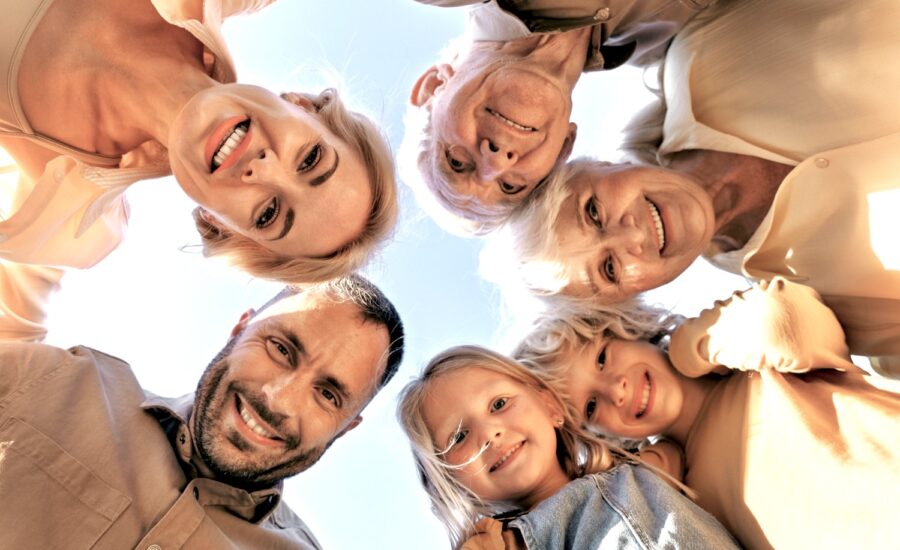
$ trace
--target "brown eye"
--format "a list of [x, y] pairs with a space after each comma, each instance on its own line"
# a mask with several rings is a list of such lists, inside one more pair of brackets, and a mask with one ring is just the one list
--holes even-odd
[[315, 144], [299, 165], [297, 169], [298, 172], [305, 172], [310, 170], [316, 166], [321, 159], [323, 151], [320, 144]]
[[449, 166], [454, 172], [459, 173], [467, 170], [468, 166], [466, 160], [462, 160], [457, 156], [455, 156], [449, 149], [445, 154], [446, 159]]
[[597, 202], [593, 196], [585, 203], [585, 212], [588, 218], [597, 225], [602, 227], [602, 221], [600, 212], [598, 207]]
[[497, 182], [501, 191], [505, 194], [510, 195], [514, 195], [522, 191], [527, 186], [512, 184], [501, 180]]
[[585, 420], [589, 422], [592, 418], [596, 410], [597, 401], [595, 397], [588, 400], [585, 406]]
[[279, 204], [277, 198], [273, 198], [256, 220], [255, 224], [258, 229], [262, 229], [272, 224], [275, 220], [279, 212]]
[[605, 365], [606, 359], [606, 351], [604, 345], [599, 352], [596, 360], [599, 370], [602, 370]]
[[492, 402], [491, 407], [491, 411], [494, 412], [501, 410], [507, 403], [507, 398], [498, 398]]
[[604, 260], [602, 267], [602, 274], [609, 282], [613, 283], [617, 283], [617, 273], [615, 265], [611, 255]]

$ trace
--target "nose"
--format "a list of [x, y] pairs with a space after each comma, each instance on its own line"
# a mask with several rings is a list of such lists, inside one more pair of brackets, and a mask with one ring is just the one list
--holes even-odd
[[262, 392], [266, 399], [267, 405], [272, 412], [289, 417], [297, 417], [303, 415], [303, 410], [307, 404], [302, 397], [302, 392], [298, 391], [303, 385], [299, 383], [296, 383], [292, 376], [283, 376], [271, 380], [262, 386]]
[[618, 248], [629, 255], [636, 256], [641, 256], [644, 251], [646, 239], [646, 235], [642, 228], [638, 227], [637, 222], [633, 214], [627, 213], [620, 218], [620, 223], [616, 225], [610, 224], [605, 231], [605, 239], [609, 246]]
[[261, 183], [275, 181], [283, 177], [283, 169], [274, 151], [270, 147], [260, 151], [246, 163], [242, 176], [242, 180], [247, 183]]
[[518, 154], [510, 147], [490, 138], [482, 138], [478, 148], [483, 161], [479, 166], [480, 177], [484, 180], [492, 180], [516, 164], [518, 160]]
[[622, 375], [613, 378], [610, 382], [610, 384], [602, 388], [601, 392], [615, 407], [622, 407], [626, 402], [628, 387], [627, 379]]

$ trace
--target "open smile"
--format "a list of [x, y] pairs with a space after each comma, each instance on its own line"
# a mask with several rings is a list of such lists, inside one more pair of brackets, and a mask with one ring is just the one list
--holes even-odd
[[285, 440], [279, 436], [276, 430], [262, 419], [252, 407], [241, 399], [239, 395], [235, 394], [235, 408], [239, 420], [236, 421], [237, 426], [247, 440], [266, 446], [274, 446], [283, 444]]
[[648, 372], [645, 372], [643, 378], [643, 383], [640, 388], [640, 391], [635, 393], [635, 397], [639, 397], [641, 399], [637, 403], [635, 409], [635, 418], [639, 419], [646, 415], [652, 408], [652, 398], [655, 388]]
[[523, 447], [527, 441], [521, 441], [512, 447], [505, 453], [489, 468], [489, 472], [492, 473], [499, 469], [503, 467], [508, 463], [510, 459], [514, 458], [517, 454]]
[[485, 108], [488, 113], [497, 118], [507, 125], [518, 130], [528, 132], [536, 132], [537, 128], [519, 123], [490, 108]]
[[250, 143], [249, 137], [251, 130], [250, 118], [242, 117], [233, 117], [220, 124], [208, 139], [206, 149], [206, 158], [211, 174], [220, 169], [229, 167], [235, 164]]
[[643, 197], [648, 207], [651, 221], [651, 227], [655, 230], [654, 234], [656, 238], [657, 248], [661, 255], [666, 246], [666, 236], [665, 227], [658, 206], [654, 203], [645, 197]]

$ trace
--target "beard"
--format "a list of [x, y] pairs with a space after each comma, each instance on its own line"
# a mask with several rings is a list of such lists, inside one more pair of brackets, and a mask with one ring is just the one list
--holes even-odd
[[254, 445], [247, 443], [235, 430], [226, 430], [220, 421], [227, 413], [227, 407], [236, 405], [233, 398], [227, 397], [238, 392], [264, 420], [277, 427], [283, 422], [284, 417], [267, 409], [263, 396], [244, 387], [237, 381], [231, 381], [223, 389], [223, 381], [229, 370], [229, 353], [236, 338], [233, 338], [208, 366], [201, 377], [195, 396], [195, 402], [190, 421], [197, 453], [216, 479], [234, 486], [252, 489], [271, 486], [281, 480], [308, 469], [320, 458], [336, 438], [331, 439], [325, 446], [301, 450], [299, 438], [285, 438], [282, 457], [253, 455]]

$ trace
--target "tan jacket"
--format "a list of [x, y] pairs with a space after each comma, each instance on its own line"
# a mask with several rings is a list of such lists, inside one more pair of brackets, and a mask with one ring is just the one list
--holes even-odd
[[[135, 181], [170, 175], [167, 152], [159, 143], [149, 142], [122, 157], [118, 168], [92, 166], [70, 156], [60, 156], [51, 161], [37, 182], [22, 176], [12, 195], [0, 199], [10, 207], [3, 211], [10, 214], [0, 224], [0, 258], [15, 262], [84, 268], [93, 266], [117, 247], [124, 235], [128, 217], [128, 206], [123, 193]], [[205, 46], [210, 74], [219, 82], [234, 82], [236, 77], [233, 63], [221, 33], [221, 24], [226, 17], [263, 8], [275, 0], [204, 0], [202, 22], [191, 15], [197, 4], [196, 0], [152, 0], [160, 15], [169, 22], [190, 32]]]
[[626, 63], [646, 65], [662, 57], [669, 42], [676, 33], [701, 10], [712, 4], [714, 0], [493, 0], [485, 2], [477, 0], [416, 0], [421, 3], [445, 7], [471, 5], [469, 13], [469, 33], [472, 39], [503, 41], [524, 37], [534, 33], [558, 32], [593, 26], [591, 49], [585, 67], [585, 71], [615, 68]]
[[44, 345], [6, 342], [0, 344], [0, 548], [189, 549], [205, 550], [225, 548], [312, 549], [320, 547], [308, 528], [281, 502], [280, 486], [250, 492], [196, 475], [191, 434], [187, 424], [193, 399], [190, 395], [178, 400], [167, 400], [145, 394], [126, 363], [88, 348], [74, 348], [68, 351]]

